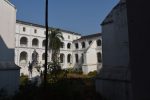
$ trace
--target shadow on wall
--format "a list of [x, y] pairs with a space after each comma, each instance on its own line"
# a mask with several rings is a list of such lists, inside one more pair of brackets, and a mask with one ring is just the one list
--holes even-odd
[[6, 44], [0, 35], [0, 62], [5, 62], [10, 61], [8, 62], [13, 61], [14, 63], [14, 49], [9, 49], [6, 45]]

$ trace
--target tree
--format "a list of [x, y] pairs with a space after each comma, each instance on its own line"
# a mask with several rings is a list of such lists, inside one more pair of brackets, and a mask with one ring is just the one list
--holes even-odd
[[48, 36], [49, 42], [49, 49], [51, 53], [52, 54], [51, 59], [53, 63], [58, 63], [58, 59], [59, 61], [58, 57], [60, 50], [60, 46], [61, 48], [62, 42], [60, 42], [64, 39], [62, 34], [59, 29], [50, 29], [50, 32]]

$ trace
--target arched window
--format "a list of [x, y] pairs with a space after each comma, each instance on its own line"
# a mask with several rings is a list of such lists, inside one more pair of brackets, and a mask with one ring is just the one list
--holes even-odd
[[82, 48], [85, 48], [85, 42], [80, 43], [82, 44]]
[[42, 56], [42, 60], [45, 60], [45, 53], [43, 53]]
[[68, 54], [67, 58], [67, 62], [70, 63], [71, 63], [71, 54]]
[[75, 54], [75, 58], [77, 64], [78, 62], [78, 54]]
[[46, 41], [47, 40], [43, 40], [42, 45], [42, 47], [45, 47]]
[[61, 48], [64, 48], [64, 42], [61, 42]]
[[34, 38], [32, 41], [32, 46], [34, 47], [38, 47], [39, 43], [38, 39]]
[[27, 60], [28, 56], [27, 52], [24, 51], [20, 53], [20, 63], [23, 64], [27, 64], [28, 58]]
[[24, 51], [20, 53], [20, 61], [23, 60], [27, 60], [27, 52]]
[[22, 37], [20, 40], [20, 46], [27, 46], [27, 43], [28, 41], [26, 37]]
[[99, 51], [97, 54], [97, 62], [100, 63], [101, 61], [101, 57], [102, 59], [101, 54]]
[[72, 48], [71, 47], [71, 43], [68, 43], [67, 46], [68, 49]]
[[84, 62], [84, 56], [83, 52], [81, 56], [82, 61], [82, 65]]
[[75, 43], [75, 48], [78, 49], [79, 48], [78, 43]]
[[64, 54], [60, 54], [60, 63], [64, 63], [64, 56], [65, 58]]
[[[37, 59], [38, 62], [39, 60], [39, 55], [36, 51]], [[32, 53], [32, 60], [34, 60], [34, 53]]]
[[90, 40], [89, 43], [89, 45], [93, 42]]
[[101, 46], [101, 40], [99, 38], [97, 41], [97, 46]]

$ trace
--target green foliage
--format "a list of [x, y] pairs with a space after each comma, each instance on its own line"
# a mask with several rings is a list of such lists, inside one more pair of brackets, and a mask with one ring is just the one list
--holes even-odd
[[90, 73], [89, 71], [88, 76], [93, 77], [95, 77], [97, 75], [97, 71], [93, 71], [91, 72]]
[[49, 35], [48, 34], [49, 44], [49, 50], [51, 51], [52, 55], [52, 61], [54, 62], [58, 62], [58, 56], [60, 49], [60, 48], [62, 44], [62, 42], [61, 42], [64, 38], [60, 30], [58, 29], [51, 29]]
[[70, 69], [67, 69], [68, 74], [69, 73], [82, 74], [83, 74], [82, 70], [80, 69], [68, 68]]
[[69, 100], [102, 100], [100, 95], [96, 93], [94, 85], [94, 81], [90, 79], [82, 79], [80, 78], [76, 79], [72, 78], [68, 79], [66, 78], [64, 79], [58, 80], [56, 83], [52, 84], [48, 84], [48, 85], [46, 89], [43, 89], [42, 85], [41, 87], [35, 87], [34, 85], [30, 85], [24, 86], [27, 87], [23, 89], [12, 99], [15, 100], [66, 100], [64, 99]]
[[20, 86], [25, 86], [28, 82], [29, 80], [27, 75], [22, 74], [20, 77]]

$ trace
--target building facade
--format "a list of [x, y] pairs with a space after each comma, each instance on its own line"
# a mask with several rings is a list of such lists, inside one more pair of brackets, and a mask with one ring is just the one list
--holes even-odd
[[[80, 34], [73, 32], [69, 31], [60, 29], [61, 32], [64, 38], [64, 39], [62, 42], [62, 46], [60, 49], [60, 62], [62, 69], [73, 68], [83, 68], [81, 69], [85, 72], [83, 73], [87, 73], [91, 71], [97, 70], [97, 66], [100, 65], [101, 62], [98, 63], [97, 60], [97, 52], [99, 56], [100, 54], [101, 56], [101, 39], [100, 41], [100, 45], [98, 46], [96, 46], [97, 41], [101, 36], [100, 34], [96, 34], [87, 36], [83, 36], [83, 38]], [[36, 50], [36, 51], [38, 55], [38, 65], [42, 67], [45, 61], [45, 26], [40, 25], [22, 21], [17, 20], [16, 23], [16, 36], [15, 34], [16, 39], [15, 55], [15, 63], [19, 66], [21, 66], [21, 73], [28, 75], [29, 73], [28, 68], [29, 64], [32, 60], [33, 51]], [[36, 69], [33, 69], [33, 76], [39, 75], [39, 72], [36, 71]], [[48, 56], [48, 60], [50, 63], [51, 59], [51, 54], [49, 51]], [[82, 57], [84, 52], [84, 63], [81, 62], [81, 55]], [[84, 48], [82, 44], [83, 42], [85, 43], [85, 47]], [[76, 44], [78, 44], [78, 49], [76, 48]], [[92, 60], [91, 59], [89, 56], [93, 56]], [[91, 54], [93, 53], [95, 55], [93, 55]], [[77, 58], [78, 56], [78, 60], [77, 62]], [[88, 52], [93, 52], [91, 53]], [[90, 59], [85, 59], [88, 58]], [[90, 41], [90, 45], [89, 43]]]
[[102, 40], [101, 33], [96, 33], [98, 34], [93, 34], [85, 36], [83, 36], [79, 39], [73, 41], [74, 47], [74, 52], [73, 50], [74, 56], [74, 67], [77, 68], [81, 68], [84, 74], [86, 74], [92, 71], [96, 71], [95, 70], [99, 71], [101, 69], [102, 63]]
[[98, 76], [97, 75], [96, 86], [96, 90], [108, 99], [111, 100], [132, 100], [131, 97], [131, 83], [129, 63], [130, 63], [129, 54], [129, 49], [128, 30], [127, 17], [126, 4], [126, 0], [120, 0], [120, 1], [112, 10], [107, 16], [104, 20], [101, 25], [102, 27], [102, 37], [103, 41], [102, 43], [103, 49], [102, 47], [103, 55], [103, 66]]
[[17, 92], [19, 88], [19, 77], [20, 69], [19, 67], [15, 65], [14, 60], [15, 39], [15, 34], [16, 16], [16, 10], [14, 5], [12, 4], [7, 0], [0, 0], [0, 90], [4, 90], [7, 94], [4, 95], [11, 95], [15, 94], [16, 90]]

